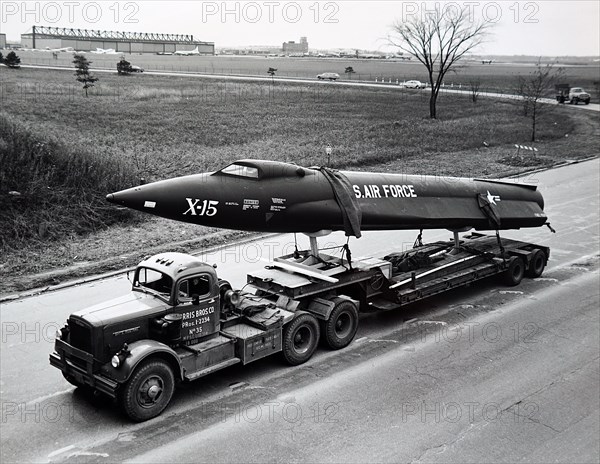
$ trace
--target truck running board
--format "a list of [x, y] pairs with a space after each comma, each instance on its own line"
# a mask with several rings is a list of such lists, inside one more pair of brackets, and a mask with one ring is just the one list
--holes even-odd
[[202, 370], [191, 373], [184, 376], [186, 380], [190, 381], [195, 380], [211, 373], [219, 370], [241, 362], [241, 359], [237, 358], [232, 358], [224, 361], [215, 365], [213, 365]]

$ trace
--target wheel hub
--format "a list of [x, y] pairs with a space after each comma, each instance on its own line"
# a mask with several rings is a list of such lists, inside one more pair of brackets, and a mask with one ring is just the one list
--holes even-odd
[[335, 322], [335, 331], [338, 336], [342, 338], [348, 335], [351, 330], [352, 325], [351, 319], [347, 314], [343, 313], [338, 318]]
[[310, 329], [303, 327], [298, 330], [294, 336], [294, 348], [299, 352], [303, 352], [307, 350], [310, 344], [311, 337], [312, 335]]
[[155, 404], [160, 398], [163, 391], [163, 381], [158, 377], [154, 376], [147, 379], [141, 386], [138, 396], [138, 401], [140, 405], [145, 406], [151, 406]]

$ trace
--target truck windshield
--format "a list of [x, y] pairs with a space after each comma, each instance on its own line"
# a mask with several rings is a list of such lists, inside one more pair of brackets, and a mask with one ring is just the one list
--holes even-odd
[[168, 299], [170, 296], [173, 282], [171, 277], [156, 270], [144, 267], [142, 267], [137, 270], [133, 286], [137, 288], [147, 289], [160, 294]]

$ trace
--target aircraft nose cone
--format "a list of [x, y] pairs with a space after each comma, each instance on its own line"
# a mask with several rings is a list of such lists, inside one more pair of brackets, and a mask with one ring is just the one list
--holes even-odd
[[112, 194], [108, 194], [107, 196], [106, 194], [106, 199], [108, 202], [115, 203], [114, 195]]

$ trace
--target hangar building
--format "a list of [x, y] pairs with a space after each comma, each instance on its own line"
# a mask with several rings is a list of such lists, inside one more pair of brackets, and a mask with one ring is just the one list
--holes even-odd
[[77, 51], [93, 51], [97, 49], [111, 49], [123, 53], [172, 53], [178, 51], [191, 51], [197, 48], [201, 55], [214, 55], [215, 48], [214, 43], [195, 40], [193, 35], [184, 35], [149, 33], [123, 32], [92, 30], [43, 26], [33, 26], [32, 31], [21, 35], [22, 46], [26, 48], [45, 49], [55, 49], [71, 47]]

